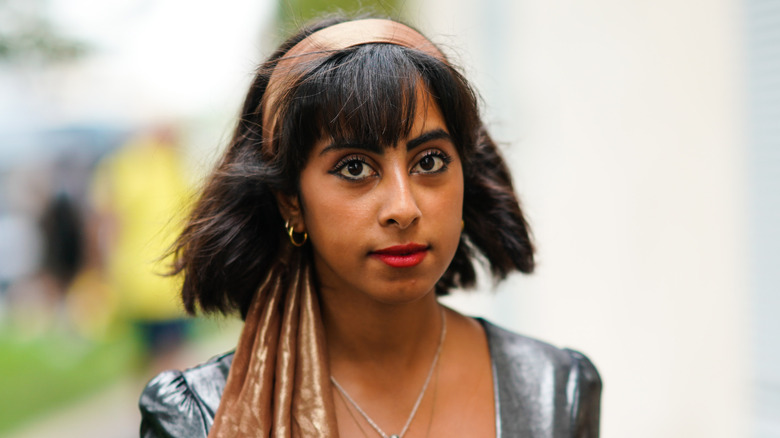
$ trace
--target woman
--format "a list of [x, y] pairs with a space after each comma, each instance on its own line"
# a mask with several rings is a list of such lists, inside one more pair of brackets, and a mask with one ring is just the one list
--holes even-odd
[[471, 319], [438, 304], [436, 296], [475, 284], [474, 257], [482, 257], [498, 280], [514, 270], [531, 273], [534, 265], [531, 241], [505, 165], [479, 117], [475, 96], [467, 83], [432, 43], [409, 27], [390, 20], [370, 19], [347, 21], [333, 19], [307, 27], [284, 43], [261, 67], [251, 87], [230, 146], [208, 182], [177, 245], [177, 271], [184, 271], [183, 301], [188, 312], [239, 312], [246, 321], [236, 351], [185, 372], [165, 372], [150, 382], [141, 398], [142, 436], [201, 437], [271, 436], [278, 437], [421, 437], [426, 436], [597, 437], [601, 382], [593, 365], [582, 355], [504, 331], [484, 320]]

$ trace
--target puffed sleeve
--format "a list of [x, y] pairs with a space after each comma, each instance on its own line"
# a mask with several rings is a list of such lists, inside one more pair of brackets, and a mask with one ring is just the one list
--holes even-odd
[[161, 438], [206, 437], [213, 421], [202, 402], [189, 386], [182, 372], [178, 371], [167, 371], [158, 375], [146, 386], [139, 400], [139, 406], [142, 414], [141, 433], [141, 438]]
[[572, 367], [567, 391], [572, 402], [571, 406], [572, 438], [597, 438], [599, 434], [600, 402], [602, 383], [601, 379], [594, 365], [585, 355], [573, 350], [568, 350], [572, 358]]

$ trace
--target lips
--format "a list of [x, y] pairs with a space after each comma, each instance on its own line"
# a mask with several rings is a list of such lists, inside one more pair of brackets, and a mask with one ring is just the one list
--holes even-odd
[[389, 266], [397, 268], [413, 267], [421, 263], [427, 254], [429, 246], [413, 243], [409, 244], [393, 246], [370, 252], [370, 256], [380, 260]]

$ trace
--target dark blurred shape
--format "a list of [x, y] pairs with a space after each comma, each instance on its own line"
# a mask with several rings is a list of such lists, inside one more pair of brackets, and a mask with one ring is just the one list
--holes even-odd
[[69, 285], [81, 267], [83, 260], [84, 247], [83, 236], [83, 224], [76, 204], [68, 194], [61, 192], [55, 195], [44, 209], [41, 219], [41, 224], [44, 240], [44, 247], [42, 267], [50, 273], [63, 289]]
[[[92, 171], [100, 158], [123, 142], [126, 137], [126, 129], [102, 125], [71, 126], [12, 132], [0, 132], [0, 244], [0, 325], [28, 337], [40, 336], [52, 331], [69, 331], [76, 328], [80, 334], [102, 339], [109, 321], [89, 333], [80, 328], [95, 317], [68, 314], [74, 284], [97, 243], [88, 239], [88, 221], [87, 190]], [[90, 302], [99, 303], [95, 297], [107, 295], [95, 289], [89, 292]], [[91, 315], [98, 316], [107, 312], [96, 312], [93, 305]]]

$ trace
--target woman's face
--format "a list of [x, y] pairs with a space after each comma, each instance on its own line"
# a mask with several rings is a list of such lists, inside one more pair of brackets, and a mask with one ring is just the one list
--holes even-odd
[[458, 245], [462, 228], [463, 176], [460, 158], [450, 138], [441, 111], [423, 89], [417, 95], [417, 111], [410, 134], [393, 147], [382, 148], [376, 145], [336, 144], [325, 138], [315, 144], [300, 177], [301, 210], [295, 231], [307, 231], [313, 250], [315, 267], [323, 293], [329, 292], [357, 294], [385, 303], [401, 303], [413, 301], [430, 293], [451, 262]]

